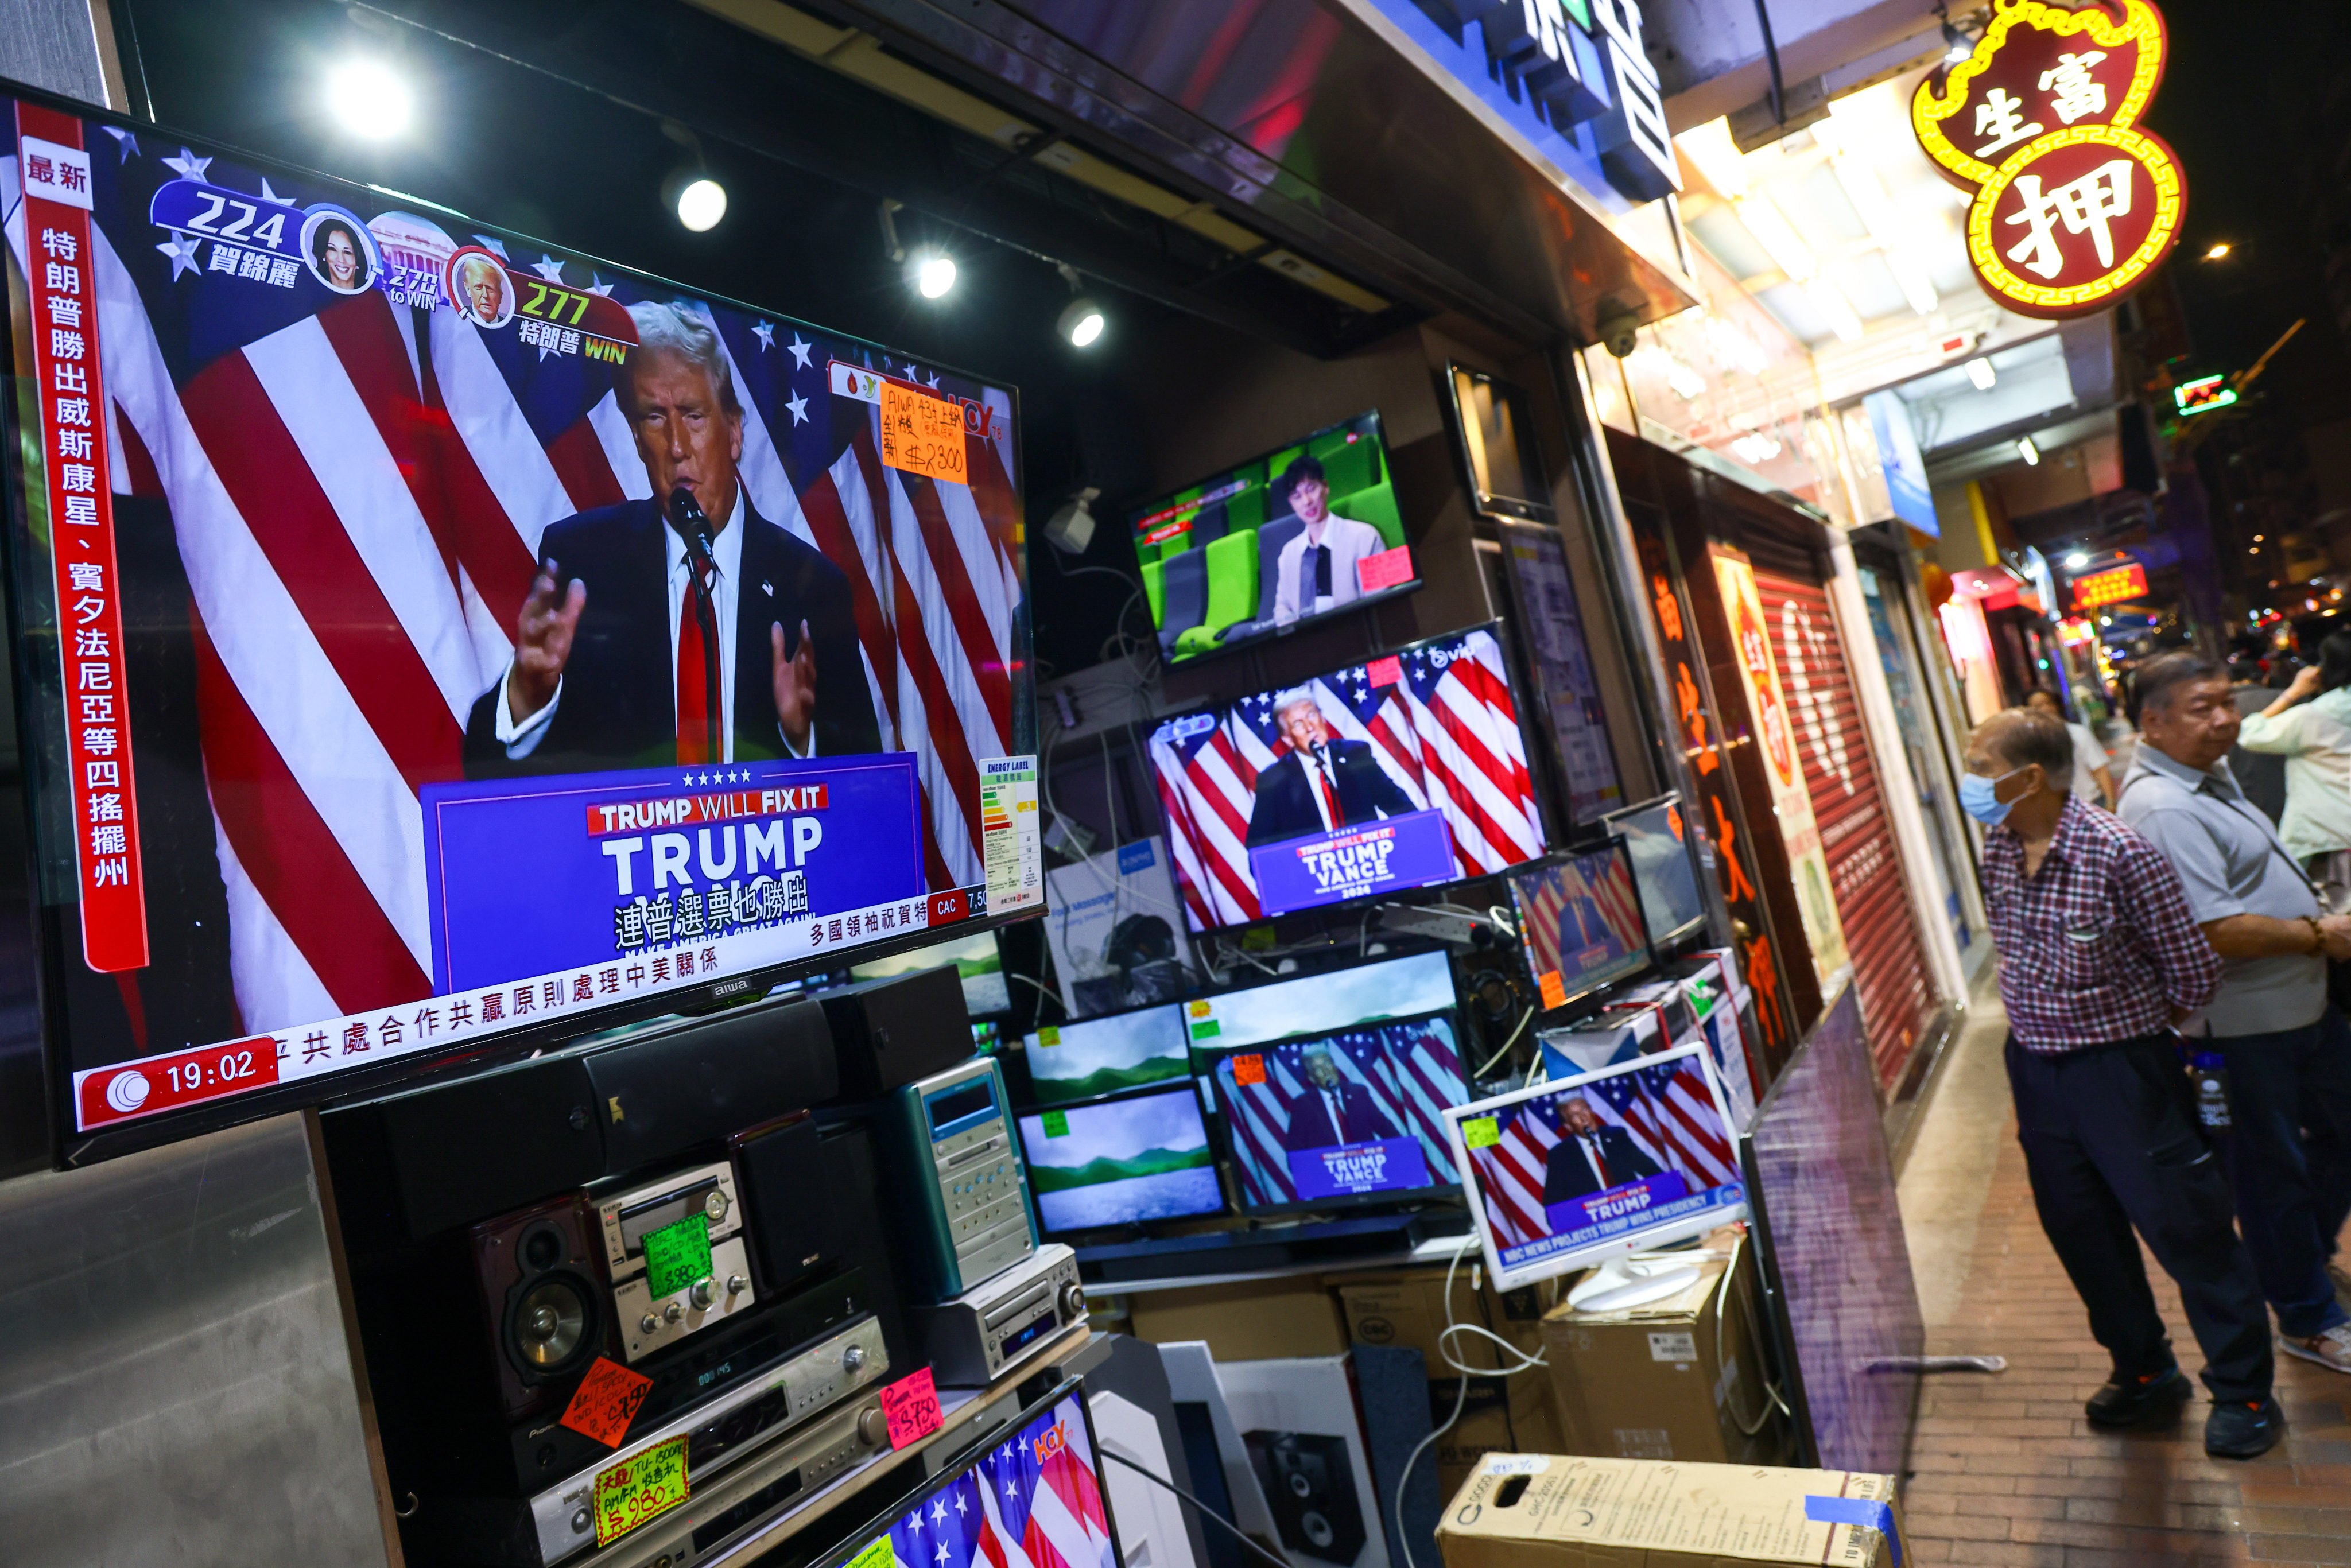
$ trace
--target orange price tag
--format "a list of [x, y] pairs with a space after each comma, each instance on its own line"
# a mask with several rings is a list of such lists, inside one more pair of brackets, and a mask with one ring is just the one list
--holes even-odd
[[600, 1355], [585, 1375], [559, 1423], [611, 1448], [621, 1447], [631, 1423], [650, 1392], [653, 1380]]
[[1565, 1006], [1567, 998], [1561, 971], [1554, 969], [1543, 973], [1539, 979], [1542, 1006], [1546, 1010]]
[[881, 383], [881, 451], [884, 465], [937, 480], [964, 485], [968, 480], [965, 423], [961, 405], [892, 381]]
[[1368, 594], [1395, 587], [1411, 580], [1415, 570], [1408, 547], [1397, 546], [1365, 558], [1359, 561], [1357, 568], [1361, 591]]
[[905, 1377], [883, 1388], [880, 1395], [893, 1451], [898, 1450], [940, 1428], [944, 1419], [931, 1369], [926, 1366]]
[[1233, 1061], [1233, 1072], [1236, 1084], [1241, 1086], [1262, 1085], [1268, 1081], [1262, 1055], [1255, 1053], [1236, 1055]]
[[1371, 661], [1366, 671], [1367, 685], [1374, 688], [1392, 687], [1402, 684], [1403, 676], [1400, 656], [1392, 655]]
[[688, 1500], [686, 1435], [681, 1434], [597, 1475], [594, 1483], [594, 1512], [598, 1546], [604, 1546]]

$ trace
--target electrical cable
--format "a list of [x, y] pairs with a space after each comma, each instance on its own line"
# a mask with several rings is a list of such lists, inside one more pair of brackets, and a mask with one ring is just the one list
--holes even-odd
[[1771, 92], [1770, 97], [1775, 123], [1784, 127], [1786, 123], [1782, 68], [1767, 8], [1766, 0], [1754, 0], [1754, 7], [1761, 29], [1764, 52], [1769, 68]]
[[1294, 1568], [1287, 1560], [1271, 1552], [1203, 1500], [1162, 1476], [1103, 1445], [1099, 1451], [1106, 1457], [1123, 1465], [1190, 1504], [1200, 1517], [1229, 1533], [1252, 1553], [1276, 1568]]
[[[1411, 1533], [1405, 1522], [1405, 1497], [1412, 1473], [1423, 1453], [1457, 1425], [1464, 1413], [1468, 1387], [1472, 1376], [1511, 1376], [1548, 1364], [1541, 1356], [1530, 1357], [1514, 1344], [1479, 1325], [1454, 1322], [1452, 1294], [1461, 1258], [1468, 1249], [1466, 1245], [1457, 1249], [1446, 1273], [1444, 1299], [1447, 1322], [1437, 1340], [1439, 1357], [1459, 1373], [1455, 1407], [1451, 1415], [1416, 1445], [1400, 1471], [1395, 1495], [1394, 1512], [1405, 1568], [1417, 1568], [1411, 1552]], [[1447, 1345], [1453, 1335], [1461, 1333], [1472, 1333], [1489, 1340], [1520, 1362], [1520, 1365], [1506, 1368], [1473, 1369], [1456, 1358]], [[1473, 1273], [1473, 1290], [1480, 1287]]]
[[1473, 1082], [1484, 1079], [1493, 1067], [1510, 1053], [1536, 1015], [1537, 1009], [1530, 1003], [1525, 1009], [1519, 1024], [1502, 1048], [1490, 1059], [1477, 1070], [1472, 1078]]

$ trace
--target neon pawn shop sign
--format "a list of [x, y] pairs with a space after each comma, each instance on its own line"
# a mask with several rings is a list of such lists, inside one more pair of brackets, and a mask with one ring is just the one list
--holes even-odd
[[2186, 182], [2176, 155], [2160, 139], [2136, 127], [2162, 78], [2168, 38], [2160, 13], [2146, 0], [2096, 0], [2076, 11], [2032, 0], [1996, 0], [1984, 35], [1967, 59], [1928, 78], [1914, 95], [1911, 118], [1921, 145], [1944, 176], [1973, 194], [1965, 226], [1970, 262], [1987, 292], [2011, 311], [2047, 319], [2076, 316], [2105, 307], [2143, 284], [2178, 243], [2185, 214]]

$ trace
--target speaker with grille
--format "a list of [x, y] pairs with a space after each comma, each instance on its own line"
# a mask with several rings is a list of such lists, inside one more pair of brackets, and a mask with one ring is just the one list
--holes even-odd
[[485, 1320], [496, 1334], [496, 1356], [502, 1408], [510, 1420], [531, 1414], [572, 1391], [579, 1375], [605, 1346], [607, 1319], [589, 1247], [590, 1232], [585, 1207], [578, 1198], [565, 1197], [474, 1226], [468, 1236], [486, 1306]]

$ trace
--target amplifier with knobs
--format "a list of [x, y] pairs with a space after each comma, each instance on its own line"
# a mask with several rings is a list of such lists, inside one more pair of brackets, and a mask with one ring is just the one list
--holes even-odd
[[1088, 1310], [1074, 1251], [1064, 1244], [1048, 1243], [1025, 1260], [963, 1295], [937, 1306], [912, 1308], [911, 1315], [922, 1353], [929, 1357], [939, 1385], [973, 1388], [993, 1383], [1008, 1369], [1056, 1340], [1065, 1330], [1087, 1322]]
[[625, 1358], [632, 1364], [753, 1306], [758, 1300], [745, 1239], [743, 1211], [732, 1166], [724, 1161], [681, 1169], [655, 1181], [608, 1184], [587, 1192], [597, 1225], [603, 1271]]

